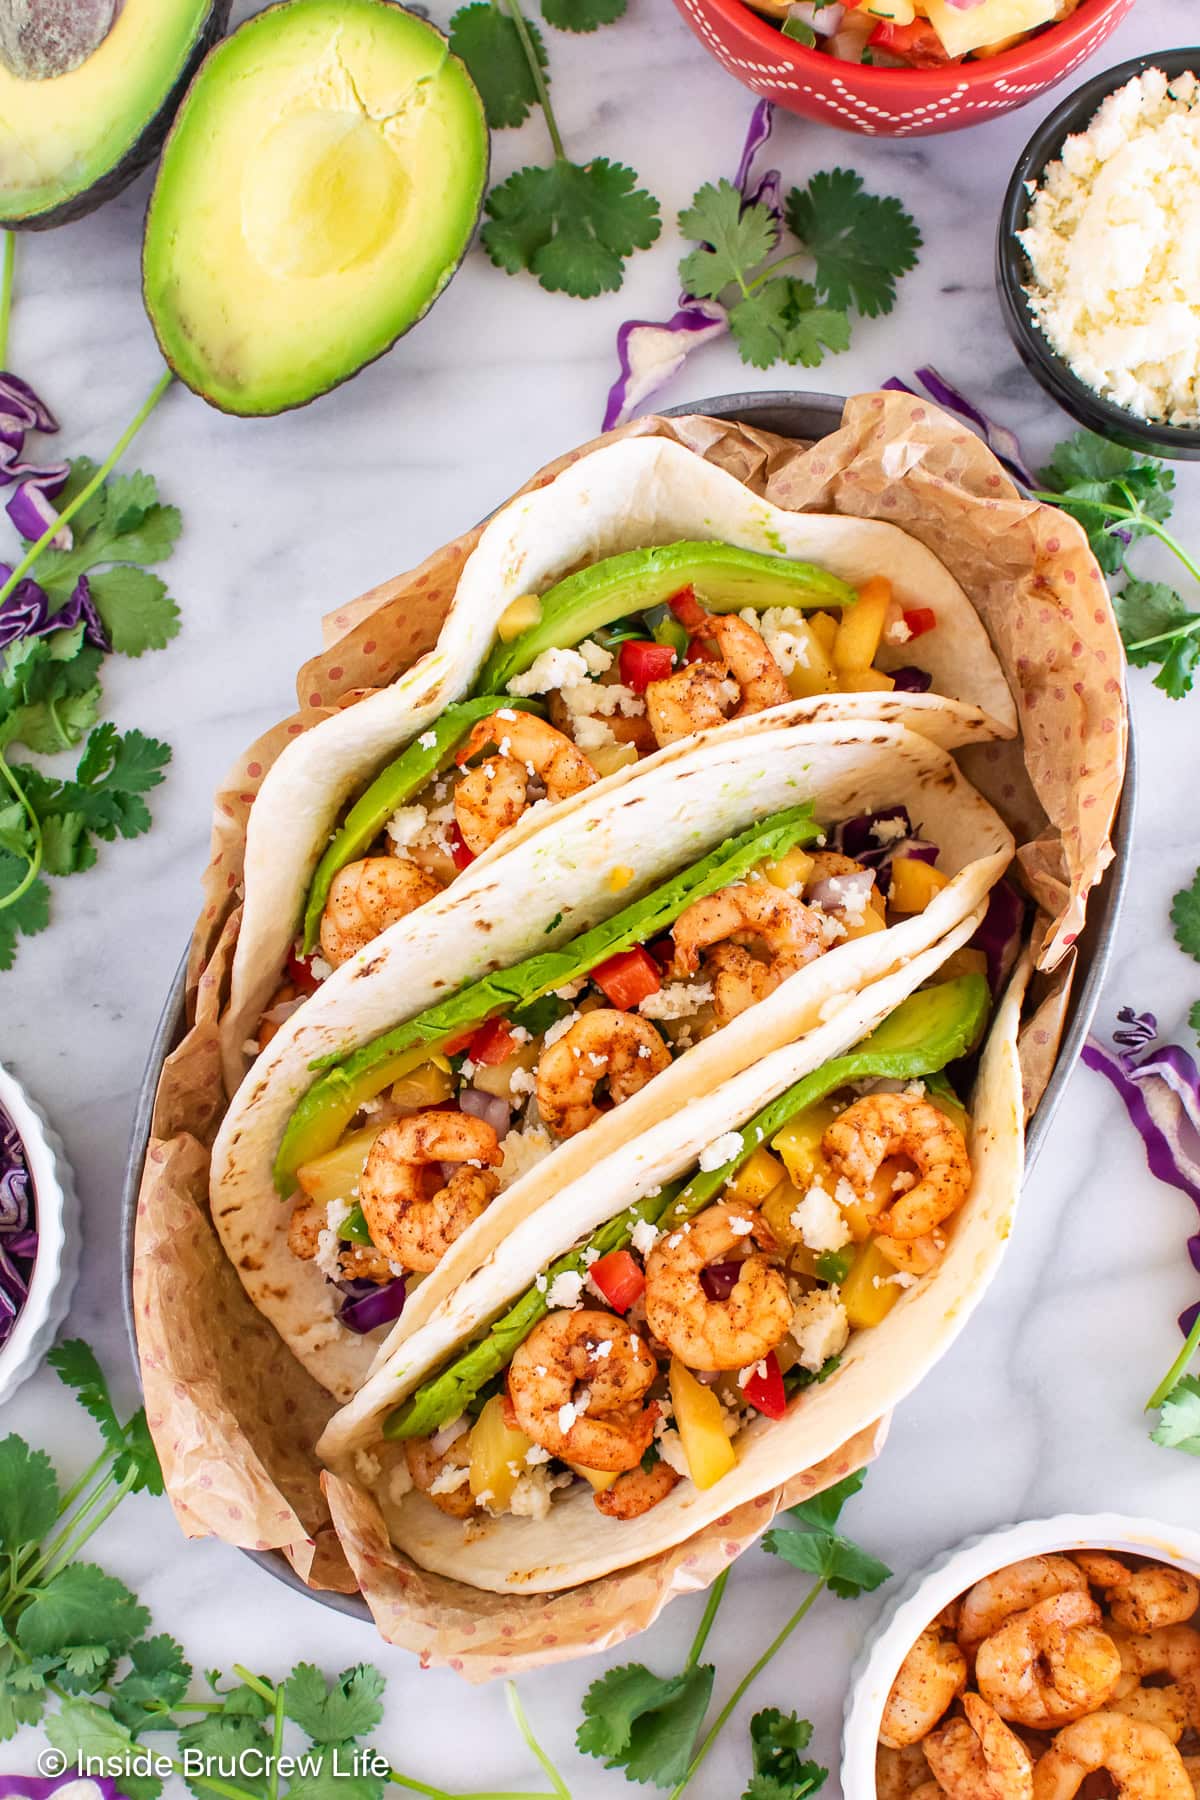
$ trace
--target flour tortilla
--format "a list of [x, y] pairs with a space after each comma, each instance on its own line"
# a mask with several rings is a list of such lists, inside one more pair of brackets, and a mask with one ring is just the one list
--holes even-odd
[[[1016, 1045], [1021, 1000], [1031, 963], [1025, 956], [995, 1017], [983, 1055], [972, 1105], [972, 1184], [940, 1267], [901, 1298], [880, 1326], [853, 1334], [838, 1371], [828, 1380], [793, 1397], [783, 1421], [756, 1420], [737, 1438], [737, 1465], [705, 1492], [685, 1479], [650, 1513], [630, 1524], [601, 1516], [583, 1483], [553, 1503], [546, 1521], [512, 1517], [473, 1520], [469, 1534], [415, 1490], [396, 1503], [381, 1480], [378, 1498], [395, 1546], [422, 1568], [495, 1593], [549, 1593], [586, 1583], [671, 1548], [746, 1502], [794, 1478], [900, 1402], [949, 1348], [994, 1275], [1012, 1226], [1023, 1170], [1021, 1084]], [[356, 1450], [372, 1451], [386, 1413], [517, 1296], [548, 1263], [630, 1204], [693, 1168], [702, 1150], [806, 1074], [858, 1042], [970, 935], [976, 921], [970, 918], [906, 967], [863, 991], [836, 1019], [783, 1048], [622, 1148], [570, 1186], [538, 1220], [526, 1219], [462, 1287], [451, 1305], [399, 1348], [354, 1400], [331, 1420], [317, 1447], [326, 1463], [353, 1480]]]
[[[738, 479], [670, 439], [651, 437], [610, 443], [577, 461], [542, 488], [520, 495], [494, 515], [468, 559], [437, 646], [392, 683], [295, 738], [269, 769], [250, 813], [245, 858], [245, 899], [221, 1040], [226, 1084], [231, 1093], [245, 1070], [244, 1046], [278, 982], [316, 864], [344, 808], [384, 764], [469, 690], [493, 641], [496, 623], [513, 598], [545, 589], [579, 567], [625, 551], [682, 540], [719, 540], [756, 551], [812, 562], [855, 585], [884, 573], [903, 606], [929, 608], [939, 627], [878, 657], [881, 668], [918, 665], [933, 676], [929, 695], [848, 696], [796, 702], [767, 716], [770, 720], [895, 716], [948, 748], [985, 738], [1016, 736], [1016, 707], [983, 625], [960, 584], [922, 543], [886, 522], [778, 509], [752, 493]], [[506, 841], [509, 846], [546, 824], [546, 811], [526, 819]], [[619, 789], [637, 770], [611, 777], [606, 787]]]
[[315, 1265], [295, 1259], [286, 1243], [290, 1206], [275, 1193], [271, 1167], [289, 1116], [315, 1078], [310, 1066], [318, 1057], [346, 1054], [484, 974], [570, 940], [758, 820], [811, 798], [822, 823], [903, 803], [916, 827], [940, 847], [939, 867], [952, 878], [925, 911], [874, 935], [835, 947], [782, 984], [772, 996], [681, 1056], [636, 1096], [563, 1145], [509, 1187], [412, 1294], [391, 1341], [410, 1335], [507, 1231], [611, 1151], [778, 1047], [795, 1040], [852, 1003], [858, 991], [927, 948], [973, 914], [1011, 859], [1014, 841], [1001, 820], [967, 782], [950, 755], [900, 725], [817, 725], [702, 740], [672, 762], [645, 771], [614, 794], [592, 791], [549, 831], [536, 833], [490, 865], [471, 867], [451, 890], [399, 923], [339, 969], [281, 1029], [247, 1074], [222, 1123], [212, 1155], [211, 1206], [215, 1226], [248, 1294], [316, 1379], [344, 1401], [366, 1380], [381, 1339], [350, 1333], [335, 1316], [340, 1296]]

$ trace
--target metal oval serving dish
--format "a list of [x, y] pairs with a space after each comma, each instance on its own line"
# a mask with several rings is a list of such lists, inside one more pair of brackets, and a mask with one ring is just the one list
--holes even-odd
[[[1027, 1134], [1027, 1168], [1041, 1149], [1093, 1018], [1115, 938], [1127, 874], [1134, 809], [1135, 771], [1132, 738], [1123, 793], [1114, 829], [1115, 858], [1089, 899], [1087, 926], [1078, 940], [1076, 973], [1057, 1064]], [[156, 1092], [163, 1063], [184, 1035], [185, 958], [169, 991], [149, 1051], [138, 1100], [123, 1183], [122, 1241], [126, 1278], [124, 1308], [129, 1343], [136, 1369], [137, 1349], [131, 1299], [134, 1230], [137, 1202]], [[671, 417], [697, 412], [809, 442], [829, 435], [840, 427], [844, 401], [832, 395], [770, 391], [716, 396], [666, 410]], [[369, 1621], [371, 1616], [362, 1598], [308, 1588], [279, 1552], [244, 1552], [278, 1579], [337, 1611]]]

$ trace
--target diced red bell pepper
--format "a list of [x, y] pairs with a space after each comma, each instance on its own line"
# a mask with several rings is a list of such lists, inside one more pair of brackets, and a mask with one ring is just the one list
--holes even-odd
[[773, 1420], [780, 1420], [785, 1415], [787, 1402], [782, 1373], [776, 1356], [772, 1350], [757, 1366], [742, 1391], [746, 1400], [761, 1413]]
[[939, 67], [960, 60], [949, 56], [935, 28], [925, 20], [917, 20], [910, 24], [900, 25], [887, 21], [879, 21], [868, 40], [869, 45], [896, 56], [914, 67]]
[[299, 956], [293, 948], [289, 953], [286, 966], [287, 980], [301, 993], [307, 996], [314, 994], [320, 984], [311, 967], [311, 958]]
[[670, 675], [676, 655], [670, 646], [645, 640], [626, 640], [621, 644], [619, 654], [619, 669], [621, 681], [636, 693], [643, 694], [651, 682], [663, 681]]
[[672, 613], [689, 632], [696, 630], [703, 626], [709, 616], [696, 598], [694, 588], [689, 585], [670, 598], [668, 604]]
[[666, 936], [653, 940], [647, 948], [649, 953], [664, 972], [669, 969], [674, 960], [675, 952], [674, 942], [670, 934]]
[[499, 1016], [488, 1021], [471, 1036], [469, 1043], [470, 1061], [488, 1066], [495, 1066], [507, 1060], [517, 1047], [518, 1040], [513, 1036], [506, 1018]]
[[645, 1275], [633, 1255], [627, 1249], [619, 1249], [609, 1253], [592, 1264], [588, 1272], [591, 1281], [615, 1311], [622, 1315], [640, 1298], [646, 1287]]
[[917, 607], [903, 612], [902, 618], [911, 638], [919, 637], [936, 627], [937, 619], [935, 612], [931, 608]]
[[685, 663], [692, 664], [698, 662], [717, 662], [721, 660], [720, 655], [713, 645], [698, 637], [694, 637], [689, 644], [685, 657]]
[[591, 978], [616, 1009], [629, 1011], [662, 987], [662, 978], [658, 964], [644, 947], [638, 946], [608, 959], [592, 971]]
[[451, 821], [447, 828], [451, 854], [456, 870], [463, 871], [475, 860], [475, 856], [467, 847], [457, 822]]
[[447, 1057], [452, 1057], [467, 1049], [470, 1045], [479, 1028], [472, 1028], [443, 1043], [439, 1048], [437, 1053]]

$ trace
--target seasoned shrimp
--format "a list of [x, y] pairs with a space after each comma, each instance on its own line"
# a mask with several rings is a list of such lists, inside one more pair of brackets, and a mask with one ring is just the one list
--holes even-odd
[[836, 1179], [845, 1177], [859, 1199], [870, 1200], [872, 1183], [882, 1163], [896, 1157], [912, 1164], [919, 1176], [915, 1183], [893, 1196], [880, 1212], [886, 1229], [878, 1233], [880, 1246], [887, 1256], [891, 1239], [903, 1243], [924, 1238], [959, 1209], [967, 1195], [972, 1175], [964, 1135], [948, 1117], [926, 1101], [905, 1094], [875, 1093], [856, 1100], [828, 1126], [822, 1140], [822, 1151]]
[[915, 1800], [921, 1791], [937, 1784], [930, 1784], [930, 1772], [922, 1744], [918, 1743], [897, 1748], [881, 1744], [877, 1747], [875, 1776], [877, 1800]]
[[657, 746], [663, 747], [693, 733], [713, 729], [723, 724], [738, 697], [738, 688], [720, 664], [708, 662], [695, 662], [684, 666], [662, 680], [649, 683], [646, 690], [647, 717]]
[[1050, 1749], [1038, 1762], [1034, 1774], [1034, 1800], [1072, 1800], [1089, 1774], [1104, 1769], [1113, 1780], [1118, 1800], [1194, 1800], [1193, 1786], [1175, 1745], [1160, 1730], [1119, 1713], [1101, 1711], [1068, 1725], [1058, 1732]]
[[[722, 1024], [774, 990], [787, 977], [821, 954], [825, 947], [819, 915], [789, 894], [767, 882], [733, 884], [691, 903], [679, 916], [672, 931], [674, 950], [671, 972], [676, 978], [695, 974], [703, 959], [713, 978], [714, 1010]], [[749, 944], [760, 944], [768, 960], [760, 962], [749, 955]]]
[[1189, 1726], [1191, 1710], [1188, 1693], [1175, 1683], [1152, 1687], [1137, 1684], [1127, 1687], [1123, 1680], [1108, 1704], [1108, 1709], [1156, 1726], [1177, 1743]]
[[681, 1478], [666, 1462], [660, 1460], [648, 1471], [639, 1468], [626, 1471], [608, 1488], [593, 1495], [595, 1507], [605, 1516], [624, 1521], [638, 1518], [653, 1508], [673, 1490]]
[[1200, 1798], [1200, 1755], [1191, 1755], [1182, 1757], [1183, 1766], [1191, 1782], [1196, 1796]]
[[1135, 1635], [1183, 1623], [1192, 1618], [1200, 1604], [1200, 1582], [1183, 1570], [1153, 1563], [1134, 1569], [1115, 1556], [1105, 1552], [1081, 1551], [1075, 1554], [1075, 1559], [1093, 1585], [1101, 1589], [1114, 1622]]
[[657, 1363], [643, 1339], [627, 1321], [598, 1308], [554, 1312], [540, 1322], [514, 1353], [508, 1376], [508, 1393], [519, 1428], [536, 1443], [563, 1460], [592, 1470], [623, 1472], [636, 1469], [651, 1442], [658, 1409], [642, 1403], [657, 1374]]
[[698, 1371], [725, 1371], [752, 1367], [774, 1349], [790, 1331], [795, 1311], [783, 1272], [757, 1253], [746, 1256], [727, 1300], [709, 1300], [701, 1281], [707, 1266], [727, 1259], [751, 1239], [763, 1249], [775, 1249], [775, 1241], [761, 1213], [745, 1204], [725, 1202], [710, 1206], [694, 1220], [659, 1238], [647, 1259], [645, 1299], [647, 1323], [652, 1334], [689, 1368]]
[[591, 1125], [605, 1109], [596, 1098], [601, 1081], [606, 1081], [609, 1106], [621, 1105], [671, 1064], [670, 1050], [653, 1024], [634, 1013], [601, 1007], [581, 1015], [565, 1034], [543, 1050], [537, 1069], [536, 1086], [537, 1107], [544, 1125], [558, 1137], [571, 1137]]
[[741, 718], [787, 702], [791, 698], [785, 677], [761, 634], [747, 621], [735, 614], [711, 615], [691, 632], [694, 637], [715, 640], [721, 660], [731, 679], [737, 683], [740, 699], [732, 717]]
[[437, 1508], [452, 1517], [463, 1519], [470, 1517], [476, 1506], [469, 1484], [469, 1454], [467, 1450], [467, 1439], [464, 1435], [439, 1456], [434, 1452], [430, 1438], [415, 1438], [407, 1440], [404, 1447], [407, 1466], [415, 1487], [429, 1498]]
[[477, 722], [457, 756], [460, 767], [490, 744], [496, 744], [498, 753], [464, 774], [456, 785], [454, 800], [456, 821], [467, 849], [477, 856], [516, 823], [528, 804], [528, 779], [534, 775], [543, 783], [548, 800], [559, 801], [579, 792], [599, 780], [596, 769], [572, 739], [535, 715], [504, 708]]
[[[499, 1179], [492, 1171], [503, 1159], [494, 1127], [471, 1115], [450, 1111], [429, 1111], [412, 1115], [386, 1126], [373, 1143], [359, 1183], [359, 1201], [374, 1244], [388, 1258], [411, 1270], [427, 1271], [435, 1268], [450, 1246], [486, 1208], [498, 1190]], [[443, 1163], [460, 1164], [443, 1182], [436, 1167]]]
[[1033, 1760], [1027, 1748], [987, 1703], [974, 1693], [965, 1693], [962, 1701], [965, 1717], [956, 1718], [939, 1726], [924, 1739], [925, 1754], [940, 1791], [954, 1800], [1033, 1800]]
[[900, 1667], [885, 1705], [879, 1729], [879, 1741], [886, 1746], [898, 1750], [924, 1740], [965, 1687], [968, 1673], [966, 1660], [957, 1646], [930, 1626], [918, 1637]]
[[1115, 1629], [1112, 1634], [1121, 1660], [1123, 1676], [1118, 1692], [1126, 1694], [1146, 1676], [1166, 1674], [1186, 1698], [1192, 1728], [1200, 1732], [1200, 1635], [1189, 1625], [1175, 1625], [1134, 1636]]
[[330, 887], [320, 925], [320, 952], [332, 966], [337, 968], [391, 926], [443, 891], [435, 877], [405, 857], [386, 855], [362, 859], [349, 863], [336, 875]]
[[975, 1671], [978, 1690], [1005, 1720], [1041, 1729], [1054, 1729], [1106, 1704], [1121, 1679], [1121, 1657], [1113, 1640], [1099, 1628], [1100, 1608], [1088, 1593], [1071, 1591], [1054, 1595], [1013, 1616], [978, 1648]]
[[[320, 1235], [328, 1228], [328, 1207], [314, 1200], [302, 1198], [293, 1211], [288, 1228], [288, 1244], [293, 1256], [306, 1261], [315, 1259], [320, 1251]], [[390, 1280], [393, 1273], [388, 1258], [372, 1245], [365, 1245], [345, 1240], [338, 1247], [338, 1269], [343, 1278], [384, 1282]]]
[[960, 1647], [969, 1656], [1011, 1616], [1060, 1593], [1071, 1591], [1087, 1593], [1087, 1580], [1075, 1561], [1065, 1556], [1052, 1554], [1024, 1559], [986, 1576], [974, 1585], [962, 1599], [957, 1634]]

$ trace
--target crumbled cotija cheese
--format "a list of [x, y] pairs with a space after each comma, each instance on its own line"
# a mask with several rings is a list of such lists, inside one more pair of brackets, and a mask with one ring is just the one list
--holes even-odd
[[721, 1136], [701, 1152], [698, 1159], [698, 1166], [701, 1171], [708, 1172], [714, 1171], [737, 1155], [742, 1148], [742, 1142], [740, 1134], [734, 1131], [729, 1131]]
[[1171, 80], [1160, 70], [1150, 69], [1106, 98], [1085, 132], [1067, 138], [1060, 160], [1050, 165], [1033, 193], [1027, 226], [1019, 235], [1036, 279], [1029, 293], [1031, 311], [1054, 350], [1067, 361], [1077, 377], [1101, 395], [1144, 419], [1186, 424], [1200, 418], [1200, 81], [1190, 72]]

